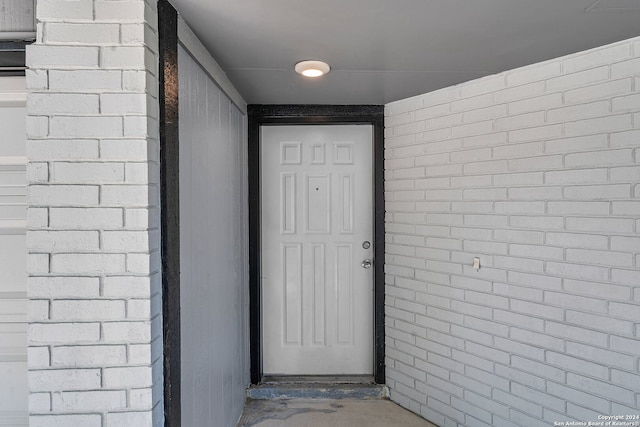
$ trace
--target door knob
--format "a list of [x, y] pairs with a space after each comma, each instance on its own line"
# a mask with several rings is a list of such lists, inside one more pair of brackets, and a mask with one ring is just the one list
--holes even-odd
[[372, 264], [372, 261], [370, 259], [366, 259], [362, 261], [361, 266], [366, 269], [367, 269], [371, 268]]

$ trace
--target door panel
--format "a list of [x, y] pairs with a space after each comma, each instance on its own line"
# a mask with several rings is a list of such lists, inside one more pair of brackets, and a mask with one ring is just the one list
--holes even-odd
[[318, 375], [371, 374], [373, 370], [373, 269], [361, 268], [361, 261], [373, 257], [373, 246], [363, 248], [363, 242], [373, 240], [372, 126], [368, 125], [342, 125], [320, 126], [301, 125], [297, 126], [263, 126], [261, 132], [261, 188], [263, 331], [264, 373], [274, 375]]

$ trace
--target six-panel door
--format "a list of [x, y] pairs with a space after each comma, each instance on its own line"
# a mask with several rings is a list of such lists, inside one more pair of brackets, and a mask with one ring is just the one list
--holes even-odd
[[261, 194], [263, 329], [263, 366], [265, 375], [318, 375], [373, 374], [373, 268], [367, 266], [367, 261], [373, 262], [372, 155], [372, 127], [368, 125], [301, 125], [297, 126], [263, 126], [261, 130]]

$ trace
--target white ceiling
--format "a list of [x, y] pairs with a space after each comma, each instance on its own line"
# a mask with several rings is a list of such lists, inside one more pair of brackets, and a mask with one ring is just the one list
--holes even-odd
[[[289, 0], [170, 0], [207, 47], [249, 104], [383, 104], [502, 71], [640, 35], [640, 0]], [[295, 63], [307, 59], [319, 59], [330, 63], [332, 72], [314, 81], [300, 76], [293, 71]]]

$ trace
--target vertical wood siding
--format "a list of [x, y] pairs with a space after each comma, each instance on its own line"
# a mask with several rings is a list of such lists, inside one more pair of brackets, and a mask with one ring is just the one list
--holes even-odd
[[0, 32], [35, 32], [35, 21], [34, 17], [35, 11], [35, 0], [0, 0]]
[[234, 426], [240, 415], [244, 403], [245, 389], [249, 381], [248, 321], [247, 200], [246, 119], [186, 51], [180, 47], [179, 53], [180, 117], [180, 177], [181, 293], [182, 424], [188, 426], [197, 425]]
[[0, 426], [28, 426], [27, 409], [27, 304], [26, 281], [26, 244], [25, 240], [26, 220], [26, 177], [25, 172], [26, 96], [25, 77], [0, 77], [0, 128], [2, 132], [0, 139], [0, 379]]

